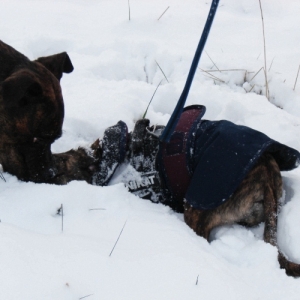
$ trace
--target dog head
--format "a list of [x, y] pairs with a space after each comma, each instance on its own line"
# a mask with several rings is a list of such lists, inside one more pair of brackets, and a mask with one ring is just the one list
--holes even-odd
[[21, 180], [39, 182], [49, 182], [56, 172], [53, 164], [51, 150], [51, 145], [55, 140], [61, 136], [64, 116], [64, 104], [60, 84], [60, 80], [63, 73], [72, 73], [73, 67], [69, 57], [65, 52], [31, 61], [23, 55], [4, 43], [0, 42], [0, 158], [0, 162], [3, 166], [4, 170], [15, 175]]

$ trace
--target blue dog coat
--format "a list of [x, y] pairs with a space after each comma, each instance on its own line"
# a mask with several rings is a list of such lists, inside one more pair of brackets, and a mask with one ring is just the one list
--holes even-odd
[[176, 211], [182, 211], [184, 199], [195, 208], [203, 210], [213, 209], [226, 201], [234, 192], [262, 154], [268, 152], [274, 157], [281, 171], [291, 170], [300, 165], [300, 153], [296, 150], [280, 143], [260, 132], [245, 126], [236, 125], [228, 121], [214, 121], [202, 120], [205, 110], [204, 106], [194, 105], [185, 108], [168, 144], [162, 144], [149, 128], [149, 120], [139, 120], [133, 132], [128, 134], [126, 124], [122, 121], [106, 130], [102, 142], [103, 154], [98, 173], [94, 178], [94, 183], [98, 185], [107, 185], [118, 168], [123, 173], [120, 180], [127, 186], [129, 190], [142, 198], [168, 205]]
[[248, 173], [254, 166], [263, 153], [268, 152], [274, 157], [281, 171], [287, 171], [299, 166], [300, 156], [298, 151], [271, 139], [263, 133], [244, 126], [239, 126], [227, 121], [202, 121], [199, 127], [196, 131], [193, 162], [193, 174], [187, 191], [185, 197], [188, 203], [196, 208], [205, 210], [217, 207], [230, 197], [234, 192]]
[[[170, 191], [172, 196], [171, 205], [177, 207], [182, 205], [183, 199], [195, 208], [203, 210], [212, 209], [220, 205], [232, 195], [263, 153], [268, 152], [273, 156], [281, 171], [287, 171], [296, 168], [300, 162], [300, 153], [296, 150], [271, 139], [264, 134], [245, 126], [236, 125], [228, 121], [213, 121], [201, 120], [206, 108], [202, 106], [192, 106], [185, 109], [175, 130], [171, 137], [169, 144], [162, 145], [158, 155], [159, 170], [163, 181]], [[184, 125], [190, 123], [188, 127]]]

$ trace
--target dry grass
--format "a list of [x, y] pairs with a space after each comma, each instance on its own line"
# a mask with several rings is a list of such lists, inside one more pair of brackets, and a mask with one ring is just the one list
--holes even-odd
[[267, 99], [269, 100], [269, 88], [268, 83], [267, 66], [266, 51], [265, 34], [264, 23], [263, 12], [261, 4], [261, 0], [259, 0], [260, 9], [261, 13], [262, 26], [263, 34], [264, 54], [264, 66], [265, 84], [265, 91]]

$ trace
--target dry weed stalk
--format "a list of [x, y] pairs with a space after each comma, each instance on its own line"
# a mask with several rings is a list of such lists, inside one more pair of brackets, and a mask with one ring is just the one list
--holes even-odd
[[214, 62], [207, 52], [205, 50], [205, 52], [213, 64], [220, 73], [221, 71]]
[[[248, 71], [245, 69], [228, 69], [212, 70], [204, 70], [200, 69], [204, 72], [209, 72], [207, 73], [216, 72], [220, 72], [235, 71], [233, 72], [238, 71]], [[250, 73], [252, 72], [247, 72]]]
[[165, 74], [160, 66], [156, 60], [155, 61], [156, 63], [159, 68], [167, 81], [169, 84], [169, 82]]
[[204, 70], [200, 68], [201, 71], [206, 73], [210, 76], [205, 76], [214, 80], [217, 80], [223, 83], [224, 83], [226, 82], [217, 77]]
[[297, 82], [300, 69], [300, 65], [299, 65], [297, 74], [294, 86], [293, 90], [295, 91], [295, 89]]
[[80, 298], [79, 299], [79, 300], [92, 296], [94, 294], [90, 294], [85, 296], [84, 296]]
[[250, 82], [254, 79], [263, 68], [262, 66], [249, 81]]
[[109, 255], [109, 258], [111, 256], [119, 240], [122, 233], [127, 222], [127, 220], [126, 220], [123, 226], [117, 239]]
[[166, 12], [169, 8], [170, 7], [169, 5], [166, 9], [161, 15], [158, 19], [159, 22], [160, 19]]
[[262, 8], [261, 4], [261, 0], [259, 0], [260, 9], [261, 13], [262, 24], [263, 34], [264, 51], [264, 68], [265, 80], [266, 92], [266, 96], [269, 101], [269, 89], [267, 75], [266, 58], [266, 49], [265, 36], [264, 21]]
[[128, 4], [129, 14], [129, 22], [131, 20], [130, 15], [130, 4], [129, 0], [128, 0]]
[[145, 118], [149, 107], [152, 101], [157, 90], [161, 84], [163, 80], [163, 78], [159, 83], [154, 92], [149, 102], [145, 112], [142, 118], [143, 120]]

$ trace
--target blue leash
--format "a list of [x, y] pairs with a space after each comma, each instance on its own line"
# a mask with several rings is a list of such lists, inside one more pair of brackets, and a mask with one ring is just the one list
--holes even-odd
[[183, 110], [193, 79], [202, 53], [208, 36], [210, 31], [211, 26], [220, 0], [213, 0], [211, 6], [206, 23], [204, 28], [197, 48], [191, 66], [186, 82], [185, 86], [174, 110], [163, 132], [160, 137], [160, 142], [169, 142], [171, 136], [177, 124]]

